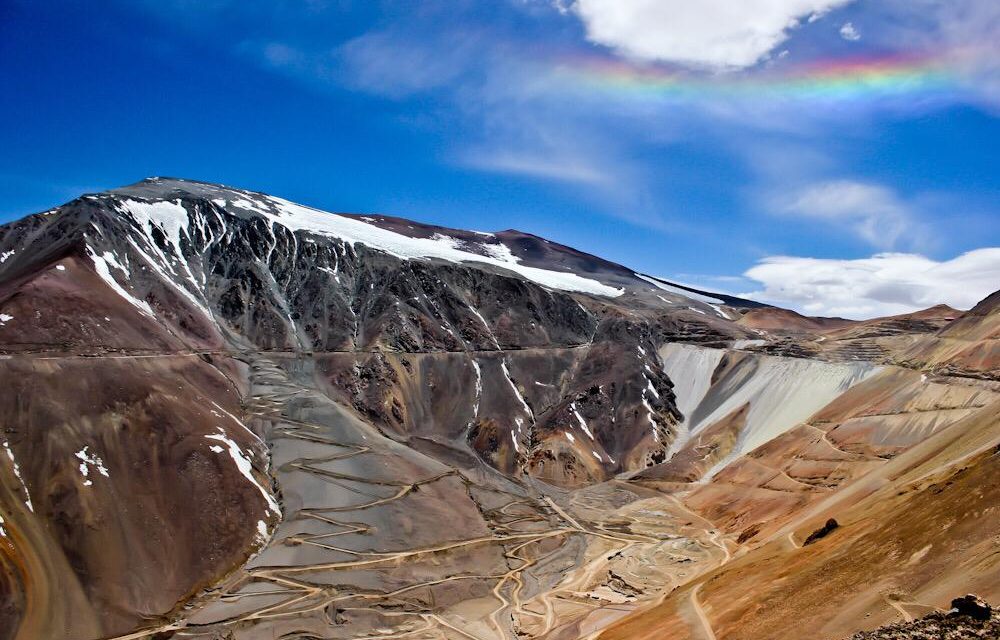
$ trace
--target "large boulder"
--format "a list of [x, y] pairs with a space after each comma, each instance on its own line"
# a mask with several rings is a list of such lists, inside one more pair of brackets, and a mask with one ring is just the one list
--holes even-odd
[[803, 544], [804, 546], [809, 545], [827, 536], [835, 529], [839, 527], [839, 523], [831, 517], [823, 526], [812, 533], [807, 537]]
[[989, 620], [992, 614], [992, 610], [991, 605], [981, 598], [973, 594], [968, 594], [962, 597], [953, 599], [951, 603], [953, 615], [965, 615], [981, 621]]

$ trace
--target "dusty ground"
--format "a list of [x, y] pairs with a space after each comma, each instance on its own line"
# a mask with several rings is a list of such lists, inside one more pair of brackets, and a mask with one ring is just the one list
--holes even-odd
[[711, 525], [672, 496], [615, 480], [575, 492], [509, 481], [484, 465], [458, 472], [384, 436], [306, 384], [312, 374], [307, 364], [258, 359], [251, 363], [251, 414], [265, 425], [285, 516], [264, 550], [245, 567], [187, 605], [183, 619], [117, 638], [123, 640], [159, 633], [184, 638], [249, 640], [298, 637], [512, 638], [517, 637], [574, 638], [594, 634], [616, 620], [660, 599], [663, 588], [683, 583], [727, 560], [731, 547]]
[[[640, 639], [645, 638], [791, 638], [792, 627], [812, 638], [838, 639], [862, 628], [918, 617], [936, 609], [946, 609], [956, 593], [976, 592], [991, 600], [1000, 596], [1000, 452], [1000, 404], [995, 403], [886, 462], [882, 467], [799, 511], [790, 523], [759, 542], [751, 542], [734, 554], [732, 560], [671, 593], [662, 604], [632, 616], [609, 629], [602, 638]], [[834, 515], [841, 526], [814, 544], [801, 546], [806, 537]]]
[[[437, 443], [448, 452], [434, 459], [377, 430], [318, 390], [311, 362], [274, 355], [251, 358], [246, 413], [266, 435], [284, 517], [263, 550], [250, 563], [187, 604], [182, 616], [115, 640], [163, 636], [207, 640], [271, 640], [275, 638], [555, 639], [600, 638], [789, 638], [789, 615], [813, 637], [836, 640], [859, 628], [917, 617], [944, 606], [957, 591], [973, 590], [996, 598], [1000, 580], [996, 540], [1000, 540], [997, 405], [978, 405], [991, 393], [940, 383], [910, 394], [894, 393], [895, 401], [923, 416], [939, 415], [944, 402], [966, 403], [955, 429], [940, 427], [926, 441], [890, 459], [877, 457], [855, 437], [850, 448], [815, 426], [755, 454], [758, 466], [776, 465], [787, 455], [815, 462], [829, 448], [835, 463], [820, 470], [851, 469], [837, 489], [769, 479], [753, 491], [730, 474], [702, 484], [616, 480], [577, 490], [562, 490], [529, 481], [514, 482], [485, 465], [448, 466], [439, 459], [476, 460], [452, 441]], [[801, 543], [833, 513], [841, 526], [813, 545]], [[842, 400], [822, 413], [835, 424], [855, 419]], [[734, 515], [748, 508], [773, 517], [755, 528]], [[850, 405], [898, 421], [881, 403], [853, 400]], [[804, 496], [777, 512], [763, 495]], [[726, 500], [709, 500], [714, 485], [725, 489]], [[881, 393], [886, 383], [875, 380], [872, 388]], [[928, 402], [939, 408], [916, 412]]]

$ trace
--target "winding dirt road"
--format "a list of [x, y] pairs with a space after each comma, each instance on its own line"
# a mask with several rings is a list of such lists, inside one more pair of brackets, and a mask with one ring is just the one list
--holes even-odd
[[[213, 590], [199, 596], [185, 611], [185, 618], [109, 640], [133, 640], [175, 630], [190, 638], [209, 638], [235, 631], [235, 638], [252, 640], [276, 638], [291, 626], [307, 624], [339, 638], [383, 638], [509, 640], [519, 633], [538, 638], [597, 613], [613, 619], [633, 611], [641, 602], [618, 604], [609, 586], [617, 562], [640, 569], [662, 555], [700, 563], [706, 558], [678, 553], [678, 537], [667, 533], [652, 535], [631, 530], [642, 523], [632, 515], [618, 516], [615, 508], [583, 518], [549, 496], [522, 487], [517, 493], [476, 482], [457, 469], [448, 468], [415, 478], [402, 478], [392, 465], [378, 463], [394, 445], [375, 445], [384, 436], [371, 429], [360, 431], [313, 418], [311, 414], [333, 404], [324, 394], [295, 382], [279, 364], [259, 357], [251, 362], [251, 392], [244, 417], [265, 424], [269, 443], [308, 443], [309, 447], [285, 445], [292, 452], [275, 471], [279, 487], [289, 485], [293, 473], [302, 495], [323, 496], [333, 487], [338, 503], [283, 506], [285, 519], [256, 559]], [[421, 544], [417, 536], [408, 548], [384, 548], [364, 540], [380, 540], [383, 524], [391, 522], [400, 501], [418, 500], [437, 485], [444, 496], [449, 483], [460, 483], [490, 530], [488, 534]], [[719, 549], [705, 557], [728, 561], [732, 556], [719, 531], [672, 496], [641, 491], [621, 482], [608, 484], [635, 499], [659, 501], [701, 531], [693, 550]], [[463, 605], [459, 610], [435, 604], [435, 595], [451, 585], [472, 591], [484, 584], [490, 604]], [[643, 585], [642, 601], [661, 598], [661, 589], [685, 581], [674, 574], [650, 576], [630, 571], [628, 579]], [[498, 571], [477, 571], [482, 553], [498, 553], [507, 566]], [[690, 602], [707, 638], [714, 640], [710, 623], [697, 598], [697, 586]], [[351, 586], [362, 575], [373, 586]], [[289, 555], [295, 547], [314, 551]], [[634, 599], [634, 595], [614, 595], [618, 600]], [[428, 471], [441, 464], [428, 461]], [[420, 456], [406, 448], [406, 456]], [[362, 500], [344, 500], [354, 494]], [[436, 533], [452, 534], [447, 527]]]
[[717, 640], [710, 622], [701, 605], [698, 597], [698, 593], [704, 583], [699, 583], [691, 589], [689, 601], [691, 606], [701, 623], [703, 636], [705, 640]]

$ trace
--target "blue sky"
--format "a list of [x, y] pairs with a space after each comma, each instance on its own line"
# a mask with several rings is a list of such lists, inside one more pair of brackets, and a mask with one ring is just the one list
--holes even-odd
[[6, 91], [0, 106], [0, 222], [67, 201], [83, 192], [106, 189], [153, 175], [188, 177], [256, 189], [328, 210], [388, 213], [444, 225], [485, 230], [520, 228], [674, 280], [756, 297], [813, 314], [859, 317], [902, 312], [940, 302], [967, 307], [1000, 285], [1000, 5], [991, 0], [749, 0], [745, 2], [660, 0], [325, 1], [187, 0], [104, 2], [0, 2], [0, 73]]

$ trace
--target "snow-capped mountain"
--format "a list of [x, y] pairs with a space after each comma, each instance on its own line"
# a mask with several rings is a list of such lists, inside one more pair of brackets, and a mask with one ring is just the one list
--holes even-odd
[[[671, 601], [666, 591], [719, 569], [719, 593], [737, 591], [746, 570], [786, 601], [785, 552], [774, 552], [773, 538], [799, 559], [795, 532], [822, 516], [842, 486], [857, 504], [895, 504], [881, 495], [931, 459], [939, 466], [981, 455], [997, 428], [997, 296], [964, 314], [941, 306], [910, 316], [860, 322], [808, 318], [746, 300], [685, 287], [523, 232], [450, 230], [390, 216], [327, 213], [264, 194], [194, 181], [152, 178], [128, 187], [97, 193], [0, 228], [0, 640], [103, 640], [179, 634], [214, 639], [393, 637], [462, 638], [589, 637], [627, 614], [625, 637], [676, 633], [675, 619], [688, 619], [689, 590]], [[985, 526], [969, 531], [969, 545], [920, 551], [919, 557], [959, 567], [977, 561]], [[921, 514], [945, 511], [935, 494], [919, 493], [878, 522], [891, 526], [908, 507]], [[714, 609], [737, 619], [761, 600], [708, 594]], [[802, 607], [833, 617], [823, 579], [797, 585], [795, 593], [823, 593]], [[845, 574], [878, 564], [884, 559], [846, 550], [837, 561]], [[869, 534], [891, 547], [900, 536], [878, 529]], [[727, 563], [744, 552], [754, 561], [725, 573]], [[662, 595], [679, 611], [650, 608]], [[991, 502], [983, 492], [970, 510]]]
[[[0, 339], [30, 349], [57, 343], [88, 351], [126, 351], [255, 349], [323, 354], [326, 373], [351, 404], [402, 438], [425, 432], [467, 438], [480, 455], [506, 472], [521, 469], [550, 479], [601, 478], [663, 459], [675, 419], [669, 382], [656, 365], [654, 343], [668, 336], [718, 342], [754, 336], [730, 322], [756, 303], [682, 288], [517, 230], [489, 233], [437, 228], [397, 218], [326, 213], [266, 195], [196, 182], [154, 178], [123, 189], [89, 196], [7, 227], [0, 240], [0, 276], [7, 285], [23, 287], [4, 307], [12, 319], [0, 328]], [[482, 376], [448, 392], [465, 399], [455, 413], [414, 424], [415, 403], [394, 380], [433, 373], [405, 371], [403, 354], [440, 353], [436, 359]], [[537, 365], [526, 349], [545, 349], [547, 361], [561, 361], [548, 378], [525, 380]], [[56, 312], [78, 296], [89, 298], [75, 320]], [[556, 435], [557, 452], [538, 445]], [[566, 379], [566, 368], [582, 368], [582, 374]], [[565, 428], [581, 437], [573, 440], [561, 434]], [[425, 398], [429, 412], [439, 399]], [[104, 284], [95, 287], [91, 273]]]

